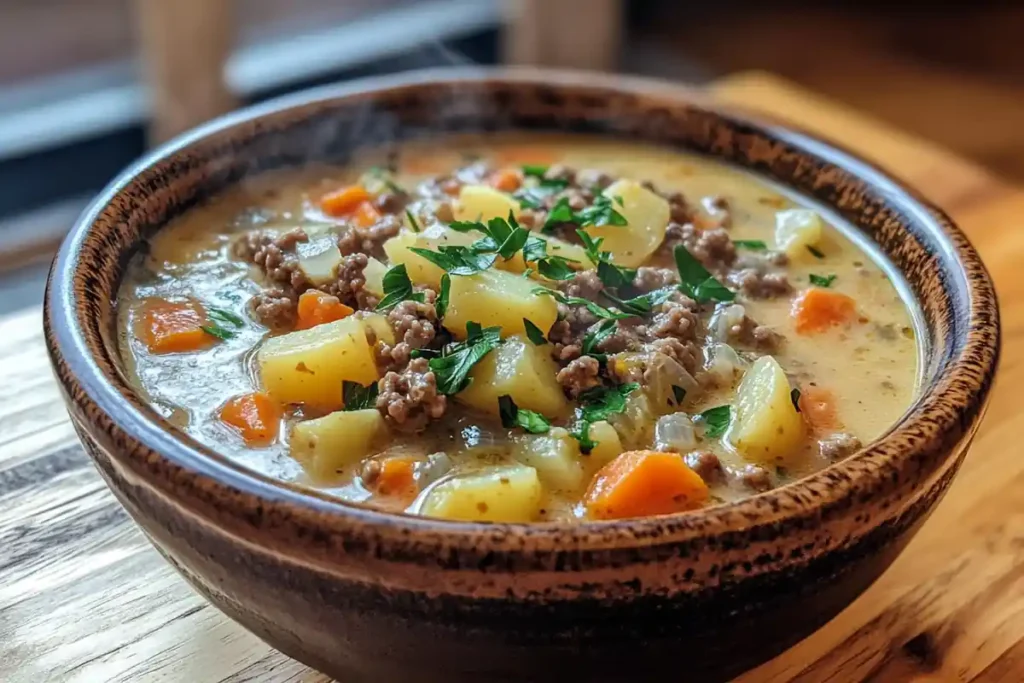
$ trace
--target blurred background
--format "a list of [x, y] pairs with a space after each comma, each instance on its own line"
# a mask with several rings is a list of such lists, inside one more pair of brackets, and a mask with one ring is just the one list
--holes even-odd
[[1024, 179], [1024, 3], [979, 1], [915, 11], [912, 4], [870, 0], [857, 3], [732, 0], [696, 4], [682, 0], [0, 0], [0, 314], [40, 302], [46, 267], [56, 245], [93, 194], [148, 146], [231, 108], [314, 85], [413, 68], [453, 64], [536, 64], [645, 74], [698, 84], [746, 70], [766, 70], [944, 146], [1011, 179]]

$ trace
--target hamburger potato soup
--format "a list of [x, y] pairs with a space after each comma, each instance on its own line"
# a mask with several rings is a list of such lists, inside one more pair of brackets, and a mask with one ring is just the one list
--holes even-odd
[[918, 347], [910, 311], [885, 270], [818, 211], [745, 173], [702, 158], [637, 144], [571, 137], [492, 135], [407, 144], [387, 152], [366, 152], [347, 167], [274, 172], [251, 179], [182, 215], [157, 233], [131, 263], [119, 296], [121, 351], [135, 385], [162, 416], [195, 439], [250, 469], [373, 508], [454, 520], [508, 522], [607, 520], [682, 512], [771, 490], [843, 459], [886, 431], [908, 408], [916, 390]]

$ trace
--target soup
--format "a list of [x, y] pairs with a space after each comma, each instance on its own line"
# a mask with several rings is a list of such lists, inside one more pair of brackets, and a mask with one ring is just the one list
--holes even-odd
[[800, 478], [858, 450], [887, 429], [909, 406], [917, 380], [917, 345], [909, 311], [885, 271], [818, 211], [746, 174], [708, 160], [648, 147], [586, 138], [508, 135], [415, 143], [387, 153], [367, 153], [347, 167], [273, 173], [243, 183], [165, 226], [133, 260], [118, 297], [122, 355], [139, 390], [164, 417], [199, 441], [254, 470], [378, 508], [457, 520], [522, 522], [611, 519], [680, 512], [749, 496]]

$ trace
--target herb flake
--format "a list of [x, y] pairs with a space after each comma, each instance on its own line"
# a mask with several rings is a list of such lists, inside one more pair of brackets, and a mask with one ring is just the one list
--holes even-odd
[[518, 408], [510, 395], [503, 395], [498, 398], [499, 414], [502, 424], [505, 428], [512, 429], [519, 426], [529, 433], [538, 434], [547, 433], [550, 429], [550, 423], [544, 416], [537, 412], [525, 409]]
[[403, 300], [413, 300], [421, 303], [425, 300], [422, 292], [415, 292], [409, 278], [405, 264], [401, 264], [388, 270], [382, 278], [384, 296], [378, 304], [375, 310], [380, 311], [388, 311]]
[[435, 301], [435, 311], [437, 319], [440, 320], [446, 315], [449, 301], [451, 280], [448, 274], [444, 273], [440, 280], [440, 286], [438, 295]]
[[705, 426], [705, 436], [712, 438], [716, 438], [722, 436], [727, 430], [731, 421], [731, 405], [723, 405], [706, 410], [700, 414], [700, 416]]
[[809, 276], [809, 280], [812, 285], [824, 288], [829, 288], [837, 278], [837, 275], [833, 274], [822, 275], [810, 274]]
[[706, 303], [714, 301], [723, 302], [729, 302], [735, 300], [735, 295], [720, 282], [682, 245], [677, 245], [674, 250], [675, 261], [681, 280], [681, 287], [695, 300], [700, 303]]
[[377, 382], [373, 382], [365, 387], [355, 382], [345, 380], [342, 384], [343, 411], [354, 411], [375, 408], [379, 390]]
[[245, 323], [243, 319], [239, 316], [226, 309], [215, 307], [206, 307], [206, 314], [209, 324], [199, 327], [206, 333], [223, 340], [228, 340], [233, 338], [237, 333], [238, 329], [244, 327]]
[[761, 240], [733, 240], [734, 247], [757, 251], [763, 251], [767, 249], [767, 243]]
[[790, 395], [793, 406], [797, 413], [802, 412], [799, 404], [801, 396], [800, 388], [792, 388]]
[[501, 327], [481, 328], [479, 324], [471, 321], [467, 323], [467, 339], [462, 342], [449, 345], [440, 357], [430, 358], [429, 368], [435, 373], [438, 391], [447, 395], [452, 395], [466, 388], [471, 381], [468, 375], [472, 367], [498, 346], [501, 342], [500, 335]]
[[524, 327], [527, 336], [532, 343], [537, 346], [542, 346], [547, 344], [548, 342], [546, 335], [539, 327], [527, 318], [523, 318]]
[[818, 259], [825, 259], [825, 254], [815, 247], [811, 245], [806, 245], [807, 250], [815, 257]]

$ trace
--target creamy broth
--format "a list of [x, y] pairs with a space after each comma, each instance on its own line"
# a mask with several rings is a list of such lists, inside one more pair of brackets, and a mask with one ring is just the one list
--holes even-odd
[[[627, 364], [641, 357], [640, 387], [623, 395], [630, 407], [599, 422], [613, 423], [623, 451], [655, 450], [670, 454], [698, 476], [705, 493], [679, 494], [676, 508], [638, 506], [629, 510], [667, 512], [734, 500], [803, 477], [882, 435], [908, 407], [916, 389], [918, 349], [910, 312], [885, 271], [835, 227], [827, 224], [811, 244], [791, 246], [787, 258], [775, 256], [778, 213], [803, 207], [797, 201], [747, 174], [712, 161], [652, 147], [583, 138], [532, 135], [458, 139], [408, 145], [388, 157], [367, 153], [345, 169], [319, 168], [269, 174], [245, 182], [165, 226], [133, 261], [119, 295], [122, 354], [140, 391], [165, 418], [201, 442], [252, 469], [280, 479], [319, 488], [341, 498], [385, 508], [467, 519], [560, 520], [629, 516], [593, 506], [595, 479], [618, 477], [604, 448], [585, 454], [586, 443], [566, 433], [580, 427], [573, 413], [544, 416], [552, 427], [544, 434], [529, 434], [448, 395], [445, 412], [419, 431], [395, 423], [384, 404], [372, 444], [354, 456], [350, 440], [337, 447], [329, 467], [300, 462], [290, 441], [296, 425], [331, 413], [331, 409], [282, 400], [278, 437], [255, 448], [219, 416], [226, 400], [260, 390], [265, 383], [258, 360], [261, 346], [290, 329], [267, 329], [254, 309], [253, 299], [269, 286], [266, 271], [238, 252], [238, 242], [253, 234], [281, 235], [296, 226], [333, 235], [350, 230], [359, 217], [328, 215], [320, 204], [324, 196], [359, 183], [384, 195], [400, 187], [412, 195], [394, 213], [404, 235], [412, 230], [407, 207], [421, 230], [430, 231], [440, 203], [458, 211], [467, 186], [500, 184], [496, 174], [504, 168], [527, 187], [546, 166], [599, 170], [617, 179], [651, 181], [662, 203], [673, 193], [683, 193], [691, 224], [699, 231], [725, 230], [738, 260], [711, 272], [736, 298], [692, 305], [700, 354], [681, 404], [651, 410], [641, 425], [628, 423], [637, 400], [651, 390], [642, 370], [650, 368], [655, 317], [675, 304], [655, 302], [645, 320], [643, 346], [599, 357], [601, 386], [622, 394]], [[784, 372], [792, 400], [801, 436], [783, 449], [750, 447], [759, 437], [744, 441], [740, 424], [737, 392], [758, 357], [772, 356]], [[538, 470], [537, 501], [509, 506], [484, 486], [475, 494], [477, 515], [461, 504], [431, 501], [444, 486], [493, 470], [506, 488], [518, 489], [519, 478], [538, 455], [522, 455], [544, 438], [557, 445]], [[156, 352], [144, 330], [153, 301], [190, 302], [223, 337], [205, 332], [195, 349]], [[797, 332], [794, 311], [810, 288], [827, 304], [852, 300], [854, 308], [816, 330]], [[759, 273], [777, 273], [789, 283], [768, 294], [736, 284], [745, 261]], [[398, 493], [380, 486], [391, 458], [413, 463], [413, 479]], [[687, 438], [669, 444], [654, 430], [662, 413], [679, 413]], [[643, 264], [676, 272], [671, 245], [662, 244]], [[747, 318], [766, 337], [734, 341], [728, 332]], [[704, 412], [722, 406], [733, 406], [727, 432], [714, 436], [718, 421]], [[581, 387], [562, 381], [570, 411], [578, 405]], [[447, 336], [436, 323], [437, 334], [424, 353], [440, 353]], [[553, 233], [578, 246], [573, 226], [562, 225]], [[631, 198], [611, 197], [607, 208], [630, 208]], [[567, 284], [536, 278], [533, 285], [565, 290]], [[676, 476], [677, 462], [665, 460], [666, 477]], [[604, 309], [621, 310], [610, 299], [597, 298]], [[539, 347], [548, 356], [559, 351], [551, 341]], [[640, 290], [624, 287], [620, 299], [640, 295]], [[610, 323], [616, 330], [636, 324], [635, 320]], [[285, 298], [300, 294], [285, 284]], [[573, 361], [554, 360], [559, 371]], [[375, 218], [386, 218], [390, 207], [383, 207]], [[394, 172], [366, 171], [391, 165]], [[295, 258], [301, 244], [282, 258]], [[386, 253], [376, 253], [387, 268]]]

